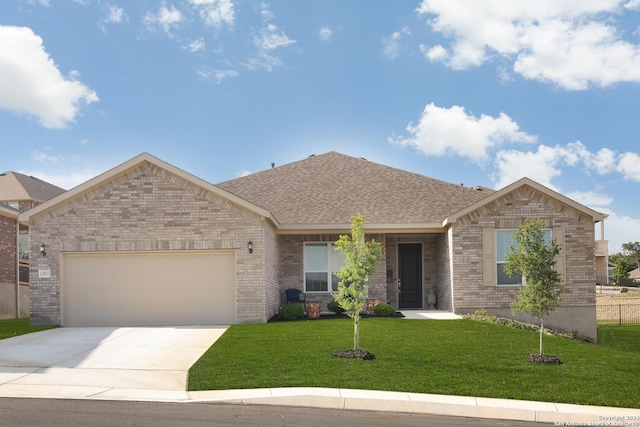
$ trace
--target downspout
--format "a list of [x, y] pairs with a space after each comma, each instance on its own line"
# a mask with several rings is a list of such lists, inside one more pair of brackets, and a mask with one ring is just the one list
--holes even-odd
[[20, 268], [19, 261], [20, 263], [19, 243], [19, 239], [20, 227], [19, 222], [16, 218], [16, 231], [15, 235], [16, 253], [15, 265], [16, 267], [15, 296], [15, 307], [16, 311], [15, 316], [16, 319], [20, 318], [20, 297], [19, 293], [20, 289]]

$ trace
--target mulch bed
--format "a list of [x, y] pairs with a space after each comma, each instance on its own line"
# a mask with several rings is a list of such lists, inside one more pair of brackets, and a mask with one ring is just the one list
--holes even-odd
[[528, 361], [540, 364], [555, 365], [563, 365], [562, 361], [555, 356], [545, 355], [533, 354], [531, 354], [526, 357]]
[[[316, 319], [310, 319], [306, 317], [306, 316], [297, 320], [321, 320], [340, 319], [344, 319], [349, 318], [348, 315], [344, 314], [320, 314], [320, 317]], [[270, 322], [282, 322], [291, 321], [284, 318], [278, 314], [276, 314], [267, 321]], [[405, 317], [401, 312], [397, 311], [394, 317], [401, 318]], [[361, 318], [367, 318], [372, 317], [370, 318], [377, 317], [372, 315], [366, 314], [361, 314]]]
[[334, 357], [340, 358], [353, 359], [372, 360], [376, 357], [373, 354], [366, 350], [360, 349], [353, 349], [349, 350], [342, 350], [333, 352]]

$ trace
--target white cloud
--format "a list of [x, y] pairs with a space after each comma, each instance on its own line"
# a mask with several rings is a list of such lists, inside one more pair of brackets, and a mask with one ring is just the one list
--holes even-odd
[[230, 69], [215, 69], [210, 71], [206, 70], [199, 70], [195, 72], [203, 79], [208, 79], [212, 78], [216, 80], [216, 83], [220, 84], [223, 81], [228, 78], [234, 78], [240, 75], [236, 70]]
[[37, 177], [37, 178], [67, 190], [77, 186], [93, 178], [101, 173], [91, 169], [72, 173], [56, 174], [40, 171], [25, 171], [19, 172], [27, 175]]
[[112, 23], [121, 23], [126, 20], [126, 16], [123, 8], [111, 5], [109, 5], [107, 9], [107, 15], [103, 22]]
[[416, 12], [429, 17], [428, 26], [452, 40], [448, 49], [439, 48], [427, 56], [430, 60], [443, 62], [455, 70], [478, 66], [496, 55], [513, 61], [513, 70], [526, 78], [552, 83], [569, 90], [582, 90], [592, 85], [604, 87], [619, 82], [640, 82], [640, 46], [624, 40], [614, 25], [616, 16], [638, 7], [640, 1], [636, 0], [625, 3], [621, 0], [566, 0], [562, 2], [551, 0], [501, 2], [497, 1], [433, 0], [423, 0]]
[[319, 30], [318, 35], [321, 41], [327, 42], [331, 39], [333, 32], [331, 28], [329, 27], [323, 27]]
[[412, 35], [408, 27], [404, 27], [399, 31], [395, 31], [390, 35], [382, 38], [382, 52], [387, 58], [392, 60], [398, 57], [402, 52], [402, 39], [404, 35]]
[[585, 157], [585, 164], [591, 169], [595, 170], [598, 174], [602, 175], [610, 173], [616, 170], [616, 159], [617, 155], [613, 150], [606, 148], [602, 148], [596, 154], [590, 153]]
[[609, 215], [605, 222], [605, 231], [604, 238], [609, 241], [609, 253], [614, 253], [622, 251], [622, 244], [640, 240], [640, 219], [634, 218], [624, 215], [619, 215], [615, 212], [606, 208], [597, 208], [598, 211]]
[[620, 156], [617, 168], [618, 171], [623, 174], [625, 179], [631, 180], [635, 181], [640, 182], [640, 156], [635, 153], [627, 152]]
[[426, 105], [417, 125], [409, 123], [406, 129], [410, 136], [389, 140], [402, 145], [411, 145], [427, 155], [440, 156], [447, 154], [453, 154], [480, 162], [487, 160], [487, 151], [501, 144], [509, 142], [535, 142], [536, 137], [520, 131], [517, 123], [504, 113], [500, 113], [497, 118], [482, 114], [479, 118], [471, 114], [467, 114], [464, 107], [456, 106], [449, 108], [437, 107], [433, 103]]
[[172, 5], [167, 6], [163, 2], [157, 13], [148, 12], [142, 21], [149, 30], [154, 30], [156, 26], [160, 26], [166, 34], [171, 35], [171, 28], [180, 23], [183, 19], [182, 13]]
[[626, 5], [625, 3], [624, 7], [631, 10], [640, 10], [640, 0], [630, 0]]
[[62, 75], [54, 62], [45, 50], [42, 39], [28, 27], [0, 26], [0, 96], [0, 108], [18, 113], [37, 117], [41, 125], [47, 128], [63, 128], [75, 121], [81, 105], [99, 101], [95, 92], [74, 78], [67, 79]]
[[253, 37], [254, 46], [258, 49], [258, 55], [248, 59], [244, 64], [250, 69], [263, 68], [270, 72], [275, 67], [281, 65], [281, 59], [272, 53], [277, 49], [286, 47], [297, 42], [291, 39], [274, 24], [267, 23], [274, 18], [269, 10], [267, 4], [263, 3], [260, 5], [262, 18], [266, 23]]
[[273, 19], [273, 15], [269, 8], [268, 4], [264, 2], [260, 3], [260, 14], [264, 23], [266, 23]]
[[220, 30], [223, 26], [233, 27], [235, 22], [235, 12], [234, 5], [231, 0], [189, 0], [189, 3], [198, 8], [201, 17], [204, 21], [206, 25], [210, 25]]
[[53, 164], [60, 162], [63, 159], [59, 156], [53, 155], [51, 155], [42, 151], [33, 151], [31, 154], [31, 159], [37, 162], [41, 162]]
[[608, 195], [599, 193], [592, 191], [588, 191], [584, 192], [580, 191], [577, 191], [566, 194], [566, 196], [586, 206], [591, 208], [596, 207], [600, 208], [608, 206], [613, 202], [613, 198]]
[[206, 44], [203, 38], [202, 38], [195, 40], [185, 46], [183, 46], [183, 48], [191, 52], [196, 52], [204, 50], [206, 48]]
[[431, 47], [421, 44], [419, 48], [423, 55], [433, 62], [447, 62], [449, 59], [449, 54], [446, 49], [442, 45], [438, 45]]
[[541, 145], [536, 152], [526, 152], [514, 150], [503, 150], [498, 152], [494, 161], [497, 172], [492, 178], [495, 183], [496, 188], [502, 188], [524, 177], [527, 177], [558, 192], [558, 189], [551, 183], [552, 179], [560, 175], [561, 171], [558, 166], [562, 159], [558, 149]]
[[401, 47], [401, 33], [397, 31], [388, 36], [382, 38], [382, 47], [383, 53], [386, 57], [390, 59], [394, 59], [400, 55]]

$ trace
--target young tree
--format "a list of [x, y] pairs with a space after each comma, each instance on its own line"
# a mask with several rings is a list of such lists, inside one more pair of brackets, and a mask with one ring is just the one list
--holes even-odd
[[354, 321], [354, 350], [359, 350], [359, 325], [360, 313], [364, 307], [366, 297], [369, 284], [369, 279], [376, 271], [376, 265], [382, 254], [382, 244], [373, 240], [365, 243], [364, 224], [363, 215], [359, 214], [351, 218], [351, 235], [341, 235], [336, 243], [337, 249], [345, 254], [345, 262], [340, 271], [336, 273], [340, 280], [338, 284], [338, 291], [333, 294], [334, 299], [347, 313]]
[[527, 284], [521, 288], [511, 307], [514, 314], [518, 312], [525, 312], [540, 320], [540, 356], [543, 356], [543, 342], [544, 320], [548, 313], [558, 305], [563, 289], [561, 285], [561, 276], [554, 268], [555, 258], [560, 252], [560, 248], [556, 241], [545, 242], [543, 229], [547, 223], [541, 219], [524, 221], [513, 235], [518, 247], [511, 247], [511, 252], [506, 255], [504, 268], [506, 273], [512, 276], [523, 276]]

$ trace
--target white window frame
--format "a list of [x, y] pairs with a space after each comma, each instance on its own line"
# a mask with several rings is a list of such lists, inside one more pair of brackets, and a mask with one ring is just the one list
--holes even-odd
[[[500, 276], [498, 273], [498, 266], [505, 263], [504, 259], [499, 260], [500, 248], [498, 242], [498, 234], [502, 232], [511, 232], [512, 234], [516, 232], [516, 229], [495, 229], [495, 270], [496, 278], [495, 278], [497, 286], [502, 287], [521, 287], [526, 285], [526, 276], [520, 276], [520, 283], [506, 283], [504, 284], [500, 283]], [[542, 231], [549, 233], [549, 237], [548, 244], [553, 240], [553, 232], [551, 228], [543, 228]], [[515, 240], [513, 242], [514, 244], [509, 244], [515, 246]], [[505, 252], [504, 255], [505, 255], [509, 252]]]
[[[332, 289], [333, 277], [336, 272], [340, 270], [340, 267], [336, 267], [332, 268], [332, 256], [336, 256], [336, 246], [335, 242], [319, 241], [309, 241], [303, 243], [303, 276], [305, 293], [329, 293], [338, 289]], [[327, 248], [327, 268], [322, 270], [307, 270], [307, 245], [325, 245]], [[327, 289], [321, 290], [311, 290], [307, 289], [307, 273], [325, 273], [327, 276]]]

